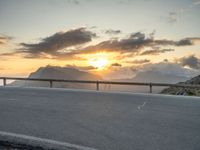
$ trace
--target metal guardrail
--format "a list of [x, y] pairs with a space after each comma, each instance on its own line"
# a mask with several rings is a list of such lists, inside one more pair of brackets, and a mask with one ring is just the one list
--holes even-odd
[[120, 82], [110, 81], [96, 80], [98, 81], [90, 80], [70, 80], [52, 79], [48, 79], [32, 78], [28, 78], [4, 77], [0, 77], [0, 80], [3, 80], [3, 86], [6, 86], [7, 84], [7, 80], [17, 80], [34, 81], [44, 81], [49, 82], [49, 87], [52, 88], [53, 88], [53, 82], [60, 82], [77, 83], [81, 83], [96, 84], [96, 89], [97, 91], [100, 90], [99, 87], [100, 84], [105, 84], [122, 85], [130, 85], [145, 86], [149, 86], [149, 92], [152, 93], [152, 88], [153, 86], [166, 87], [166, 86], [173, 87], [191, 88], [200, 88], [200, 85], [184, 84], [177, 84], [159, 83], [154, 83], [134, 82]]

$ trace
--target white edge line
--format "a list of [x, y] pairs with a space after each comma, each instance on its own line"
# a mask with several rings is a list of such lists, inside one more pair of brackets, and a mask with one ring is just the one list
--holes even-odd
[[37, 147], [37, 146], [41, 147], [45, 149], [50, 149], [67, 150], [71, 150], [69, 149], [78, 150], [98, 150], [94, 148], [93, 148], [70, 143], [57, 141], [53, 140], [40, 138], [32, 136], [25, 135], [21, 134], [12, 133], [8, 132], [0, 131], [0, 141], [4, 142], [8, 142], [16, 144], [21, 144], [23, 145]]

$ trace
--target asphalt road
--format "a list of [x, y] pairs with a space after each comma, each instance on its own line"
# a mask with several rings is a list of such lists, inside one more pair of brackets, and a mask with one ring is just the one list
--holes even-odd
[[23, 88], [0, 87], [0, 131], [15, 133], [64, 142], [90, 147], [103, 150], [200, 150], [200, 98], [195, 97], [169, 96], [142, 94], [118, 93], [112, 93], [89, 91], [81, 91], [50, 89]]

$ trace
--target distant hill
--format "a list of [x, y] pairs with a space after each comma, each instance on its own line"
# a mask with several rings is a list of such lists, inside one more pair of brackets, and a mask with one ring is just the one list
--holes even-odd
[[[171, 87], [169, 88], [164, 89], [161, 93], [164, 94], [180, 95], [187, 95], [200, 96], [200, 89], [198, 88], [199, 89], [195, 88], [191, 89], [192, 88], [188, 89], [176, 87]], [[178, 83], [181, 84], [191, 84], [200, 85], [200, 75], [198, 76], [197, 76], [191, 79], [184, 82]]]
[[139, 72], [134, 78], [133, 76], [132, 81], [137, 82], [153, 82], [157, 83], [155, 82], [166, 83], [175, 83], [185, 81], [188, 79], [187, 77], [175, 75], [173, 74], [165, 74], [157, 71], [153, 71], [149, 70], [151, 71]]
[[[36, 71], [30, 74], [28, 78], [51, 79], [57, 79], [74, 80], [102, 80], [102, 78], [100, 76], [90, 73], [73, 68], [67, 67], [48, 66], [44, 67], [39, 68], [37, 71]], [[93, 88], [94, 90], [95, 85], [91, 85], [78, 83], [60, 83], [56, 82], [52, 84], [54, 87], [63, 88]], [[9, 85], [16, 86], [34, 86], [45, 87], [49, 87], [49, 83], [48, 82], [38, 81], [16, 81], [12, 83]]]
[[[29, 75], [29, 78], [33, 78], [56, 79], [77, 80], [101, 80], [103, 79], [99, 76], [88, 72], [78, 70], [78, 69], [70, 67], [45, 66], [47, 67], [42, 67], [37, 70]], [[111, 81], [116, 81], [137, 82], [148, 82], [174, 83], [183, 82], [189, 79], [189, 78], [183, 76], [179, 76], [171, 74], [165, 74], [158, 71], [154, 71], [150, 70], [151, 71], [145, 71], [137, 73], [135, 77], [128, 79], [124, 79], [113, 80]], [[142, 92], [149, 92], [149, 87], [147, 86], [130, 86], [124, 85], [105, 85], [103, 84], [99, 86], [101, 90], [110, 91], [121, 91]], [[76, 88], [91, 89], [95, 89], [96, 85], [92, 84], [72, 83], [68, 83], [60, 82], [62, 83], [55, 82], [54, 81], [53, 86], [59, 88]], [[16, 81], [12, 83], [9, 85], [16, 86], [22, 86], [41, 87], [49, 87], [49, 82], [29, 81]], [[164, 87], [153, 87], [153, 92], [155, 93], [159, 93], [163, 91]]]
[[[170, 83], [174, 84], [178, 82], [182, 82], [187, 80], [189, 79], [188, 77], [180, 76], [172, 74], [165, 74], [161, 72], [157, 71], [149, 70], [148, 71], [138, 72], [135, 77], [129, 79], [125, 79], [113, 80], [116, 81], [135, 82], [144, 82], [151, 83], [149, 82], [158, 83]], [[116, 89], [121, 90], [123, 89], [125, 91], [141, 92], [149, 92], [149, 87], [145, 86], [119, 86], [121, 87], [116, 87]], [[155, 93], [159, 93], [165, 88], [163, 87], [153, 87], [153, 92]]]

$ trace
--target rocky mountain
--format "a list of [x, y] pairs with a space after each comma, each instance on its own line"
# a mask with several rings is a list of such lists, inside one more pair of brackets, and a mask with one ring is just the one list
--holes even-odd
[[[128, 79], [119, 80], [119, 81], [134, 82], [144, 82], [151, 83], [149, 82], [156, 83], [174, 83], [186, 81], [188, 78], [183, 76], [179, 76], [170, 74], [164, 74], [160, 72], [156, 71], [148, 70], [150, 71], [146, 71], [137, 73], [135, 77]], [[137, 91], [138, 92], [149, 92], [149, 87], [141, 86], [136, 86], [136, 90], [135, 88], [133, 89]], [[156, 93], [157, 93], [163, 90], [163, 87], [153, 87], [153, 91]]]
[[[200, 88], [186, 88], [174, 87], [170, 87], [165, 89], [160, 93], [165, 94], [180, 95], [187, 95], [196, 96], [200, 96]], [[179, 84], [189, 84], [196, 85], [200, 85], [200, 75], [198, 76], [197, 76], [191, 79], [184, 82], [180, 82]]]
[[[174, 83], [174, 84], [178, 82], [182, 82], [188, 80], [189, 78], [184, 76], [180, 76], [173, 74], [164, 73], [157, 71], [151, 70], [146, 71], [138, 72], [133, 78], [125, 79], [120, 79], [114, 80], [112, 81], [133, 82], [144, 82], [151, 83], [149, 82], [156, 83]], [[128, 86], [112, 85], [106, 90], [128, 91], [134, 92], [147, 93], [149, 92], [149, 87], [147, 86]], [[165, 87], [153, 87], [153, 92], [156, 93], [160, 93]]]
[[189, 78], [185, 76], [179, 76], [174, 74], [170, 74], [164, 73], [157, 71], [150, 70], [148, 71], [138, 72], [133, 78], [125, 79], [118, 79], [114, 81], [119, 81], [136, 82], [146, 82], [150, 83], [148, 82], [161, 83], [173, 83], [182, 82], [188, 80]]
[[188, 78], [184, 76], [180, 76], [172, 74], [166, 74], [156, 71], [148, 70], [150, 71], [140, 72], [136, 75], [136, 76], [131, 79], [132, 81], [137, 82], [148, 82], [163, 83], [175, 83], [179, 82], [186, 81]]
[[[32, 78], [47, 79], [57, 79], [74, 80], [102, 80], [102, 78], [100, 76], [90, 73], [73, 68], [67, 67], [49, 66], [45, 66], [47, 67], [42, 67], [30, 74], [28, 78]], [[85, 89], [95, 88], [95, 86], [94, 84], [88, 85], [90, 84], [74, 83], [55, 82], [53, 84], [54, 87], [61, 88], [87, 88]], [[40, 81], [16, 81], [10, 84], [13, 86], [34, 86], [45, 87], [49, 87], [49, 83], [48, 82]]]
[[[78, 70], [78, 69], [70, 67], [45, 66], [47, 67], [42, 67], [37, 70], [29, 75], [29, 78], [59, 79], [74, 80], [101, 80], [103, 79], [99, 76], [88, 72]], [[148, 71], [140, 72], [134, 77], [129, 79], [112, 80], [115, 81], [138, 82], [144, 82], [173, 83], [184, 82], [188, 84], [195, 84], [200, 83], [200, 78], [199, 76], [194, 78], [190, 80], [189, 81], [187, 77], [182, 76], [178, 76], [173, 74], [164, 74], [160, 72], [151, 70]], [[112, 91], [125, 91], [146, 93], [150, 91], [148, 86], [141, 86], [113, 85], [103, 85], [103, 83], [100, 87], [101, 90]], [[92, 84], [74, 83], [55, 82], [54, 81], [53, 86], [59, 88], [72, 88], [95, 89], [96, 85]], [[41, 87], [49, 87], [49, 82], [39, 81], [16, 81], [14, 82], [9, 85], [16, 86], [22, 86]], [[153, 87], [153, 92], [156, 93], [160, 93], [176, 94], [182, 90], [183, 89], [175, 88], [177, 89], [172, 88], [164, 89], [164, 87]]]

